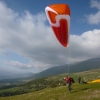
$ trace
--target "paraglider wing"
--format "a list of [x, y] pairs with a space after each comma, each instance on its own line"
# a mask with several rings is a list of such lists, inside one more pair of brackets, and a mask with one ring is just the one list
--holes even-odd
[[46, 14], [50, 24], [56, 37], [61, 44], [65, 47], [68, 47], [69, 31], [70, 27], [70, 10], [67, 4], [52, 4], [54, 5], [47, 6], [45, 9]]

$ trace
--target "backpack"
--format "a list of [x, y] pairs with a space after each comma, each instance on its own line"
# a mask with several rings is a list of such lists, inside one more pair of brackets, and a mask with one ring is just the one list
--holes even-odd
[[70, 78], [70, 80], [72, 83], [76, 83], [75, 82], [73, 78]]

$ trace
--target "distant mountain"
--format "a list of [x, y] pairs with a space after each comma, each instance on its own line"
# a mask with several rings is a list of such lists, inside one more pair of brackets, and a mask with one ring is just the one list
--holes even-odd
[[37, 78], [50, 76], [59, 74], [68, 73], [68, 69], [69, 69], [69, 73], [81, 72], [90, 70], [95, 69], [96, 69], [100, 68], [100, 58], [93, 58], [95, 59], [91, 59], [75, 63], [71, 64], [68, 64], [60, 66], [52, 67], [39, 73], [34, 74], [32, 73], [27, 73], [17, 74], [9, 72], [5, 70], [1, 70], [0, 68], [0, 80], [5, 79], [11, 79], [20, 78], [33, 79]]
[[96, 69], [100, 68], [100, 58], [94, 58], [92, 59], [91, 59], [79, 62], [71, 64], [64, 65], [60, 66], [53, 67], [43, 71], [39, 73], [35, 74], [32, 76], [30, 77], [36, 78], [49, 76], [54, 75], [65, 73], [68, 73], [68, 69], [69, 69], [69, 73], [81, 72], [89, 70]]
[[16, 74], [16, 73], [4, 70], [1, 70], [0, 68], [0, 80], [5, 79], [10, 79], [19, 78], [28, 77], [32, 75], [34, 74], [32, 73], [20, 73]]

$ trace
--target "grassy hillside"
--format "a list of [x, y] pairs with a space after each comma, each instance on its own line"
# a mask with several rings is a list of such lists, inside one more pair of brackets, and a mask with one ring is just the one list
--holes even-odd
[[73, 83], [73, 87], [74, 91], [73, 92], [69, 92], [67, 89], [67, 86], [61, 86], [53, 88], [47, 88], [43, 90], [38, 91], [26, 94], [13, 96], [9, 97], [1, 97], [0, 100], [86, 100], [84, 99], [89, 100], [100, 100], [100, 83], [90, 84], [79, 84], [75, 83], [74, 85]]
[[[16, 91], [14, 95], [16, 96], [14, 96], [0, 97], [0, 100], [47, 100], [45, 99], [52, 100], [85, 100], [83, 99], [90, 100], [100, 100], [100, 83], [84, 84], [79, 84], [77, 83], [77, 79], [79, 75], [83, 78], [81, 79], [85, 81], [90, 81], [95, 79], [99, 79], [100, 77], [100, 69], [94, 69], [96, 70], [92, 70], [78, 73], [70, 73], [69, 75], [75, 79], [75, 82], [72, 87], [73, 87], [74, 91], [73, 92], [69, 92], [67, 88], [68, 87], [63, 85], [64, 81], [63, 79], [66, 75], [68, 73], [62, 74], [61, 74], [53, 76], [46, 77], [38, 79], [31, 81], [26, 84], [23, 85], [19, 87], [16, 87], [5, 89], [0, 90], [1, 94], [3, 92], [7, 92], [7, 93]], [[22, 92], [25, 91], [24, 94], [17, 95], [17, 93]], [[60, 86], [58, 85], [60, 82]], [[6, 95], [1, 95], [4, 96]]]

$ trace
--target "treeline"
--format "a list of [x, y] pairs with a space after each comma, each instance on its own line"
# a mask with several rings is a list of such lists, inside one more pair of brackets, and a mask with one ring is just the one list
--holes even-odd
[[1, 86], [0, 89], [0, 90], [12, 88], [17, 86], [15, 85], [3, 85], [5, 86]]
[[0, 97], [10, 96], [22, 94], [27, 93], [29, 92], [22, 90], [17, 90], [13, 92], [13, 91], [4, 92], [0, 93]]
[[[2, 90], [6, 89], [7, 91], [1, 92], [0, 93], [0, 97], [17, 95], [27, 93], [41, 90], [47, 88], [52, 87], [52, 88], [62, 85], [66, 85], [65, 81], [63, 79], [61, 80], [56, 80], [51, 77], [44, 77], [46, 78], [42, 78], [36, 79], [22, 85], [17, 86], [19, 85], [11, 85], [0, 88], [0, 90], [4, 91]], [[7, 89], [8, 89], [10, 90], [8, 91]], [[13, 92], [12, 90], [13, 87]]]

